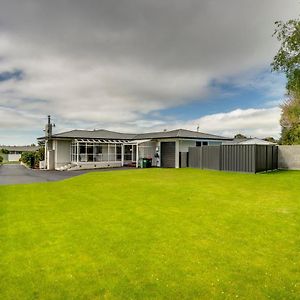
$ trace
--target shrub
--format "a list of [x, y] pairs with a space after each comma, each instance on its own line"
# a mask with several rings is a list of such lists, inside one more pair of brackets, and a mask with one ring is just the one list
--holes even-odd
[[0, 164], [3, 162], [3, 158], [4, 157], [0, 156]]
[[5, 149], [1, 149], [0, 152], [1, 153], [5, 154], [9, 154], [9, 151]]
[[23, 152], [21, 155], [20, 161], [21, 161], [31, 168], [38, 168], [39, 166], [39, 162], [43, 160], [44, 160], [44, 148], [41, 148], [36, 151], [27, 152]]
[[25, 164], [31, 168], [33, 168], [35, 164], [35, 152], [24, 152], [21, 154], [21, 158], [20, 160]]

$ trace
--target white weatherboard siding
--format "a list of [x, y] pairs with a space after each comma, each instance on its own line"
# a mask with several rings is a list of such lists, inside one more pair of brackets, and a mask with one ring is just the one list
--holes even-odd
[[138, 145], [139, 158], [141, 159], [144, 158], [152, 158], [152, 166], [157, 166], [157, 161], [155, 157], [156, 149], [159, 145], [160, 144], [155, 141], [147, 141], [149, 142], [145, 142]]
[[54, 142], [55, 158], [55, 169], [57, 169], [66, 165], [71, 162], [71, 141], [63, 140], [55, 140]]
[[207, 145], [221, 145], [222, 143], [221, 141], [217, 141], [197, 140], [180, 140], [179, 143], [180, 144], [179, 151], [182, 152], [187, 152], [189, 151], [189, 147], [194, 147], [196, 146], [196, 142], [205, 142], [209, 144]]
[[120, 161], [114, 161], [110, 162], [79, 162], [76, 166], [72, 167], [73, 170], [80, 169], [87, 169], [104, 168], [121, 167], [122, 167], [122, 162]]
[[209, 141], [208, 144], [209, 145], [215, 146], [216, 145], [222, 145], [222, 142], [220, 141]]
[[189, 149], [187, 148], [191, 147], [195, 147], [196, 145], [196, 141], [194, 140], [180, 140], [179, 143], [180, 144], [179, 151], [182, 152], [188, 152]]

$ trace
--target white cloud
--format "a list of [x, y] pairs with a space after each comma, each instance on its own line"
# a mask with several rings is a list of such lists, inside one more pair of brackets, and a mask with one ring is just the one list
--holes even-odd
[[175, 127], [179, 126], [193, 130], [195, 130], [199, 124], [200, 131], [213, 133], [231, 137], [238, 133], [241, 133], [248, 136], [263, 138], [268, 136], [279, 137], [280, 129], [279, 121], [280, 117], [280, 110], [277, 106], [272, 108], [256, 109], [251, 108], [249, 109], [238, 109], [225, 113], [221, 113], [209, 115], [200, 118], [186, 123], [179, 124], [175, 124]]
[[280, 130], [279, 122], [281, 111], [279, 107], [272, 107], [270, 108], [264, 108], [256, 109], [252, 108], [246, 109], [237, 109], [229, 112], [207, 115], [187, 122], [170, 120], [156, 120], [148, 121], [140, 120], [122, 125], [123, 124], [110, 124], [108, 129], [124, 132], [140, 132], [161, 131], [165, 129], [170, 130], [181, 128], [195, 131], [199, 125], [199, 131], [223, 136], [232, 137], [237, 133], [241, 133], [247, 136], [262, 138], [270, 136], [277, 138], [279, 138]]
[[[22, 123], [24, 128], [37, 130], [43, 126], [42, 118], [50, 113], [57, 119], [63, 128], [75, 126], [90, 128], [101, 126], [108, 128], [131, 128], [136, 131], [171, 124], [167, 118], [161, 118], [152, 123], [147, 119], [147, 114], [163, 109], [182, 105], [196, 99], [202, 100], [211, 92], [209, 83], [213, 80], [234, 82], [242, 87], [250, 83], [249, 77], [268, 65], [278, 46], [278, 42], [272, 36], [274, 21], [298, 16], [299, 5], [297, 0], [230, 0], [226, 1], [216, 0], [170, 0], [160, 1], [126, 0], [122, 1], [102, 0], [68, 0], [34, 1], [1, 0], [0, 21], [0, 72], [21, 69], [25, 74], [24, 80], [20, 81], [13, 80], [0, 82], [0, 104], [2, 129], [13, 126], [11, 112], [17, 119], [16, 124]], [[277, 83], [268, 77], [254, 79], [254, 88], [265, 89], [274, 97], [279, 98], [282, 92]]]

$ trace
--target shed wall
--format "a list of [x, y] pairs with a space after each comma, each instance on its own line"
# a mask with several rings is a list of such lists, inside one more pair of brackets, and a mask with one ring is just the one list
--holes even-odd
[[223, 145], [219, 146], [211, 146], [195, 147], [189, 148], [189, 166], [196, 168], [230, 171], [254, 173], [264, 171], [273, 170], [278, 168], [278, 155], [277, 146], [267, 145]]

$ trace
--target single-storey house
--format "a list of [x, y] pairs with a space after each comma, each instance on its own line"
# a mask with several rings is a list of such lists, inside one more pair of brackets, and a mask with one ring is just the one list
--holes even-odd
[[[21, 153], [26, 152], [36, 151], [41, 147], [37, 146], [10, 146], [0, 145], [0, 152], [0, 156], [2, 156], [5, 162], [6, 161], [11, 161], [9, 162], [15, 161], [19, 161], [20, 157], [21, 159]], [[1, 151], [1, 150], [5, 150], [3, 151]]]
[[50, 122], [46, 127], [46, 136], [37, 140], [45, 142], [45, 161], [44, 165], [46, 169], [68, 170], [130, 166], [138, 167], [141, 159], [144, 158], [152, 159], [152, 166], [160, 167], [179, 168], [181, 165], [181, 153], [187, 153], [189, 147], [208, 145], [218, 145], [225, 141], [231, 140], [230, 138], [209, 134], [181, 129], [176, 130], [138, 134], [122, 133], [105, 130], [73, 130], [60, 133], [52, 134], [52, 128]]

